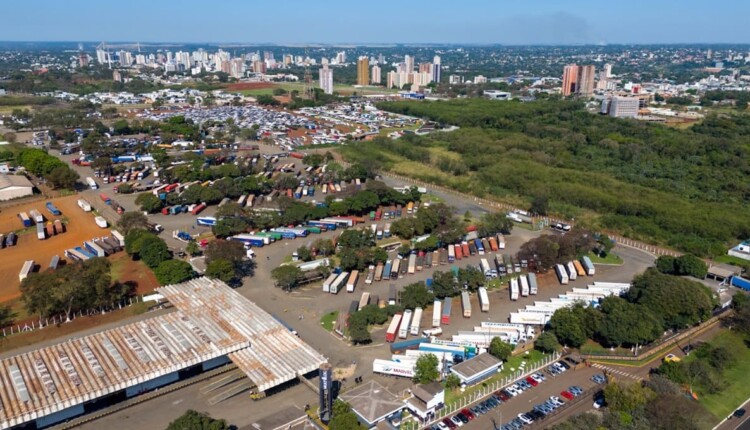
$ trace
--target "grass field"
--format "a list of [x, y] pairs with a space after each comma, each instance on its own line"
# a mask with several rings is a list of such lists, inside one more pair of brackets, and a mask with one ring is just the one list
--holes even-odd
[[615, 254], [610, 252], [607, 256], [603, 258], [598, 256], [591, 252], [589, 252], [588, 256], [594, 264], [623, 265], [623, 262], [622, 258]]
[[713, 261], [719, 263], [723, 263], [741, 266], [745, 265], [750, 264], [750, 261], [746, 260], [736, 257], [728, 255], [721, 255], [714, 258], [713, 257]]
[[724, 389], [719, 394], [708, 394], [698, 393], [699, 402], [703, 405], [719, 420], [725, 418], [750, 397], [750, 349], [746, 344], [746, 339], [740, 334], [735, 331], [723, 330], [709, 342], [715, 346], [723, 345], [737, 354], [736, 362], [729, 368], [723, 371]]
[[324, 315], [321, 319], [321, 325], [326, 331], [331, 332], [338, 317], [338, 311], [334, 311]]
[[[351, 95], [355, 93], [362, 95], [390, 94], [398, 92], [396, 90], [388, 89], [380, 87], [369, 87], [357, 88], [351, 85], [335, 84], [334, 87], [334, 91], [338, 92], [342, 95]], [[272, 95], [275, 88], [281, 88], [290, 92], [294, 90], [300, 91], [300, 92], [304, 90], [304, 83], [285, 82], [273, 84], [273, 87], [234, 91], [246, 95], [252, 96], [265, 95]], [[317, 82], [312, 84], [317, 88]]]

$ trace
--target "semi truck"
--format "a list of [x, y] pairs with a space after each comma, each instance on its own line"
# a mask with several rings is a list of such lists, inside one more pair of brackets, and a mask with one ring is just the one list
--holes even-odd
[[92, 210], [91, 205], [89, 202], [84, 199], [78, 199], [77, 202], [78, 206], [85, 212], [89, 212]]
[[97, 183], [96, 182], [93, 178], [87, 176], [86, 181], [90, 189], [97, 189], [98, 187]]
[[443, 302], [442, 309], [441, 320], [441, 324], [450, 324], [452, 305], [452, 297], [446, 297]]
[[396, 305], [397, 301], [397, 294], [396, 287], [394, 284], [390, 284], [389, 286], [388, 305]]
[[433, 304], [433, 308], [432, 327], [440, 327], [441, 323], [441, 319], [442, 303], [440, 300], [435, 300]]

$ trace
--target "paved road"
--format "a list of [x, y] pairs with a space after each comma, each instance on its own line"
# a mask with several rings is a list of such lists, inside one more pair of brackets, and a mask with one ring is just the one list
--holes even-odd
[[[750, 414], [746, 413], [742, 418], [736, 418], [731, 416], [716, 427], [715, 426], [715, 430], [750, 430]], [[750, 399], [747, 400], [736, 409], [742, 408], [750, 409]]]

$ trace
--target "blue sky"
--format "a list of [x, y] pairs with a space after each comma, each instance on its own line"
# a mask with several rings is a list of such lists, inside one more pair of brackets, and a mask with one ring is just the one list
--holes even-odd
[[110, 41], [177, 42], [316, 43], [490, 43], [513, 44], [680, 43], [750, 43], [750, 2], [743, 0], [628, 0], [451, 0], [374, 1], [340, 0], [147, 0], [22, 0], [2, 3], [1, 41]]

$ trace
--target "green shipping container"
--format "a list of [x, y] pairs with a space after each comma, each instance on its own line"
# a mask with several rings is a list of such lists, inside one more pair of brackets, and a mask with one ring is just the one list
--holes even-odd
[[369, 215], [369, 219], [372, 220], [374, 220], [375, 219], [376, 213], [375, 211], [371, 211]]
[[315, 234], [319, 234], [321, 233], [321, 229], [317, 227], [309, 226], [305, 228], [310, 232]]

